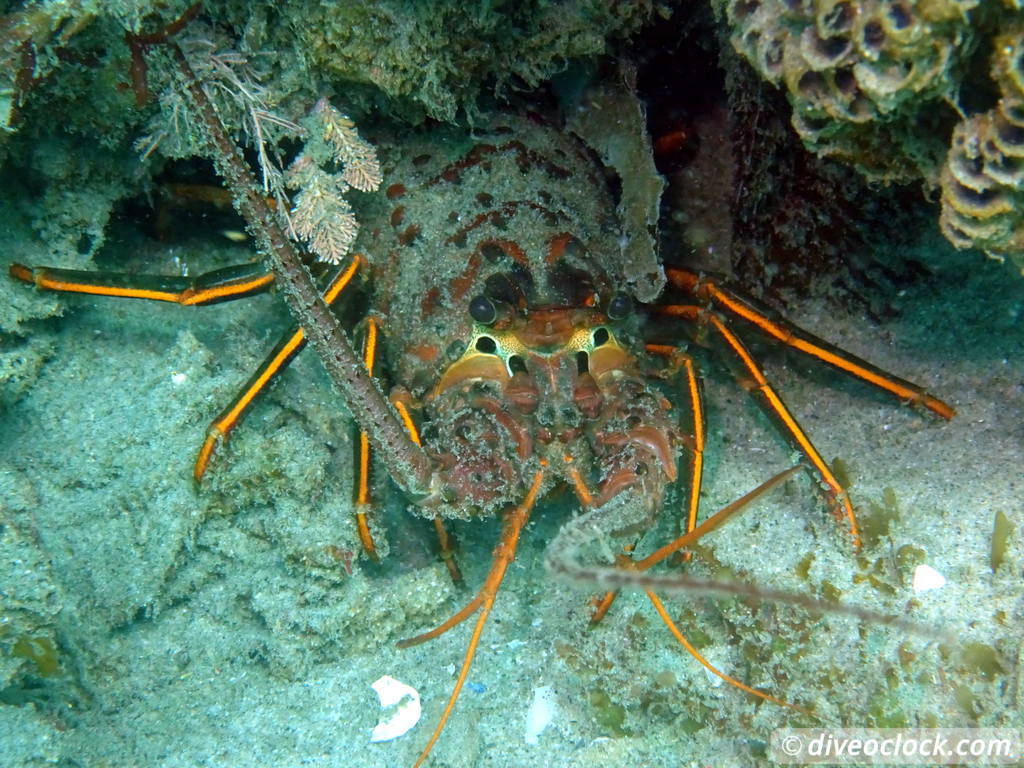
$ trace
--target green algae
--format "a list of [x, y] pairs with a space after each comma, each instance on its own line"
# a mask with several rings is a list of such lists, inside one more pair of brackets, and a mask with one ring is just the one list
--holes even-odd
[[873, 726], [880, 728], [907, 728], [910, 722], [901, 702], [898, 691], [887, 690], [876, 694], [870, 699], [867, 711], [868, 718]]
[[913, 569], [918, 565], [925, 563], [928, 554], [922, 548], [907, 544], [900, 547], [895, 554], [895, 560], [898, 567], [903, 571], [909, 571]]
[[842, 600], [843, 594], [842, 590], [829, 581], [823, 581], [821, 587], [821, 592], [824, 599], [830, 602], [834, 602], [838, 603]]
[[997, 677], [1005, 673], [1003, 666], [995, 649], [988, 645], [982, 643], [974, 642], [966, 645], [963, 651], [963, 660], [967, 669], [987, 681], [993, 681]]
[[626, 718], [626, 710], [622, 705], [615, 703], [605, 691], [598, 689], [588, 692], [588, 700], [591, 707], [595, 721], [603, 728], [607, 728], [614, 737], [624, 737], [630, 735], [625, 726]]
[[831, 464], [832, 471], [841, 487], [846, 488], [851, 488], [853, 481], [853, 476], [847, 462], [837, 456], [833, 460]]
[[61, 668], [57, 649], [51, 639], [45, 636], [22, 636], [16, 640], [9, 653], [13, 657], [27, 659], [33, 663], [38, 674], [43, 677], [53, 677], [61, 673]]
[[1001, 510], [996, 510], [994, 517], [989, 563], [992, 571], [996, 572], [1005, 560], [1010, 539], [1014, 531], [1014, 527], [1005, 513]]
[[890, 487], [885, 487], [880, 501], [868, 500], [867, 505], [867, 511], [862, 513], [860, 517], [861, 534], [866, 548], [872, 548], [889, 535], [892, 524], [899, 516], [899, 504], [894, 490]]
[[814, 553], [808, 553], [798, 564], [794, 570], [797, 577], [803, 581], [808, 581], [810, 569], [815, 559]]
[[954, 693], [955, 700], [960, 708], [973, 719], [977, 719], [980, 715], [979, 704], [978, 698], [970, 686], [965, 684], [956, 686]]

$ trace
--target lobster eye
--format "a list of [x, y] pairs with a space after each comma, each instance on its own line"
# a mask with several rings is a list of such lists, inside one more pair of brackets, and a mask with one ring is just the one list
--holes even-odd
[[497, 310], [493, 302], [482, 293], [473, 298], [469, 305], [469, 313], [473, 320], [484, 325], [490, 325], [495, 322], [497, 315]]
[[618, 292], [610, 299], [607, 309], [607, 314], [610, 319], [617, 320], [624, 318], [632, 311], [633, 306], [632, 301], [626, 293]]
[[576, 353], [577, 371], [578, 374], [589, 373], [589, 356], [586, 351], [581, 350]]

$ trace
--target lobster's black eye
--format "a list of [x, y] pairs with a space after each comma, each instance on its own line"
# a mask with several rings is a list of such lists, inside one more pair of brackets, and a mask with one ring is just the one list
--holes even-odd
[[486, 336], [482, 336], [477, 339], [475, 347], [477, 351], [487, 354], [495, 354], [497, 348], [497, 344], [493, 338]]
[[577, 369], [577, 373], [581, 374], [589, 372], [589, 356], [586, 352], [581, 350], [576, 353]]
[[632, 311], [633, 305], [632, 301], [628, 295], [622, 292], [616, 292], [608, 303], [607, 313], [608, 317], [613, 320], [618, 320], [624, 318]]
[[480, 294], [473, 298], [469, 305], [469, 313], [473, 320], [484, 325], [489, 325], [495, 322], [497, 315], [497, 310], [493, 302], [484, 295]]

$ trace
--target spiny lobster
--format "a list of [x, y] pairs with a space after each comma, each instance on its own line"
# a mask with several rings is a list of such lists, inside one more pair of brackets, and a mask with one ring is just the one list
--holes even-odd
[[[323, 275], [319, 289], [251, 179], [251, 173], [215, 115], [181, 52], [172, 47], [197, 117], [208, 133], [210, 153], [270, 265], [258, 263], [190, 278], [139, 277], [11, 265], [10, 275], [43, 289], [142, 298], [198, 305], [238, 298], [278, 285], [302, 327], [291, 329], [243, 391], [213, 424], [195, 466], [200, 481], [214, 453], [254, 401], [308, 341], [315, 347], [362, 429], [355, 518], [367, 555], [376, 556], [369, 506], [368, 470], [371, 444], [418, 513], [434, 521], [453, 578], [459, 577], [443, 520], [501, 515], [505, 526], [480, 592], [461, 610], [435, 629], [403, 642], [404, 647], [434, 638], [478, 612], [463, 664], [443, 716], [415, 765], [426, 760], [454, 707], [521, 533], [538, 499], [559, 484], [571, 486], [583, 510], [548, 547], [552, 571], [609, 587], [595, 617], [607, 611], [620, 585], [643, 586], [662, 619], [685, 648], [721, 678], [757, 696], [785, 704], [718, 671], [686, 641], [642, 572], [685, 548], [741, 508], [746, 498], [697, 526], [706, 434], [700, 380], [685, 347], [650, 341], [651, 330], [687, 332], [694, 343], [717, 350], [728, 360], [742, 386], [778, 426], [820, 485], [827, 504], [858, 541], [857, 523], [849, 496], [774, 389], [732, 325], [737, 322], [949, 420], [955, 411], [919, 387], [882, 371], [755, 306], [717, 278], [677, 267], [665, 270], [670, 289], [655, 305], [639, 305], [630, 294], [628, 270], [621, 264], [617, 218], [604, 173], [583, 146], [534, 116], [503, 115], [471, 133], [439, 128], [405, 140], [386, 165], [390, 186], [367, 215], [366, 255]], [[684, 533], [641, 560], [620, 555], [615, 568], [584, 566], [576, 555], [586, 542], [643, 533], [663, 510], [667, 488], [678, 481], [683, 486]], [[358, 356], [327, 306], [340, 298], [364, 262], [369, 268], [373, 308], [363, 325], [364, 351]], [[715, 586], [673, 576], [675, 584], [714, 592]], [[383, 366], [392, 386], [386, 398], [374, 374]], [[792, 475], [791, 468], [752, 493], [753, 497]]]

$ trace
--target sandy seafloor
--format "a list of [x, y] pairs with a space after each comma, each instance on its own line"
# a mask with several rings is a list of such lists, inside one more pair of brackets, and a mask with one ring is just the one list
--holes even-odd
[[[12, 766], [408, 766], [416, 759], [442, 709], [471, 629], [466, 625], [427, 645], [399, 652], [393, 642], [442, 621], [472, 594], [453, 587], [432, 554], [429, 528], [405, 514], [395, 492], [386, 492], [385, 528], [392, 552], [382, 566], [345, 568], [345, 552], [356, 549], [350, 516], [350, 437], [347, 416], [308, 352], [231, 440], [199, 492], [192, 486], [191, 464], [207, 424], [256, 365], [287, 320], [275, 296], [199, 309], [84, 297], [68, 299], [68, 314], [39, 330], [52, 335], [53, 353], [35, 384], [0, 415], [0, 621], [31, 614], [35, 633], [56, 639], [60, 671], [44, 678], [29, 660], [7, 656], [0, 716], [0, 765]], [[1021, 726], [1022, 546], [1024, 531], [1024, 279], [976, 254], [955, 254], [930, 232], [918, 246], [936, 273], [900, 297], [901, 316], [879, 325], [823, 301], [794, 309], [799, 324], [947, 398], [959, 411], [948, 425], [772, 349], [767, 369], [827, 459], [840, 457], [853, 481], [852, 495], [864, 517], [890, 515], [892, 524], [858, 556], [804, 476], [794, 480], [707, 540], [690, 570], [813, 595], [907, 616], [960, 637], [956, 645], [839, 617], [738, 600], [668, 599], [674, 615], [722, 670], [818, 712], [825, 723]], [[818, 723], [717, 683], [674, 642], [642, 595], [624, 595], [601, 627], [587, 631], [588, 591], [552, 581], [541, 566], [544, 548], [571, 507], [563, 498], [539, 507], [511, 567], [462, 699], [430, 762], [434, 766], [742, 766], [762, 764], [772, 728]], [[788, 450], [725, 373], [708, 365], [710, 439], [703, 509], [715, 510], [789, 464]], [[408, 736], [371, 745], [369, 735], [380, 714], [371, 682], [391, 674], [420, 690], [425, 715]], [[494, 522], [454, 526], [469, 586], [480, 584], [498, 528]], [[168, 251], [150, 242], [138, 255], [154, 270], [175, 271], [172, 255], [207, 267], [246, 254], [244, 246], [212, 257], [194, 241]], [[539, 686], [555, 691], [557, 714], [535, 747], [524, 743], [525, 714]], [[993, 574], [989, 552], [997, 510], [1016, 526], [1003, 565]], [[946, 576], [945, 588], [914, 595], [909, 575], [920, 560]], [[648, 550], [669, 534], [667, 525], [640, 544]]]

